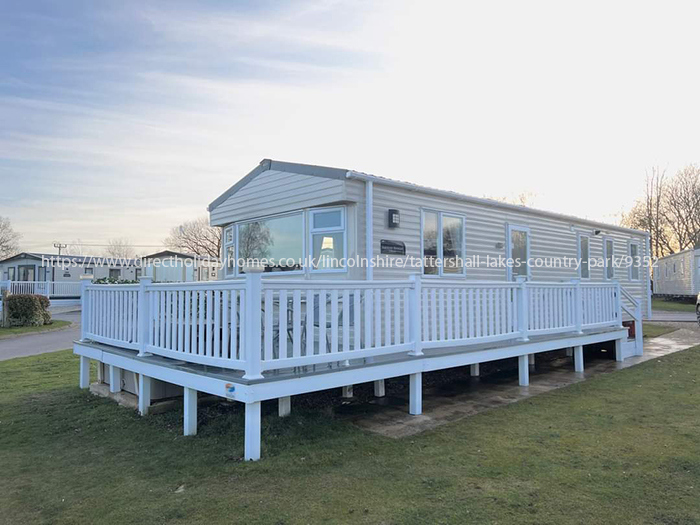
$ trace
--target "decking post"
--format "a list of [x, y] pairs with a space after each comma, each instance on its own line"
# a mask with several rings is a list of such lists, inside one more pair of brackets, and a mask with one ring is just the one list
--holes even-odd
[[261, 326], [262, 320], [262, 308], [261, 304], [262, 292], [262, 281], [261, 276], [264, 269], [262, 265], [248, 265], [244, 268], [246, 280], [245, 305], [244, 317], [245, 321], [245, 370], [244, 379], [258, 379], [262, 378], [261, 340], [262, 336]]
[[421, 325], [422, 319], [422, 309], [425, 305], [421, 305], [422, 297], [422, 278], [420, 273], [416, 273], [409, 276], [412, 283], [409, 293], [409, 319], [406, 321], [409, 322], [409, 334], [414, 347], [409, 354], [415, 356], [423, 355], [422, 346], [422, 329]]
[[574, 312], [576, 331], [577, 333], [582, 334], [583, 332], [582, 328], [583, 326], [583, 309], [582, 298], [581, 279], [572, 279], [572, 283], [575, 285], [574, 290]]
[[80, 291], [81, 313], [81, 340], [85, 340], [91, 323], [90, 314], [90, 308], [89, 297], [87, 292], [87, 288], [92, 282], [93, 276], [87, 275], [80, 275]]
[[422, 414], [422, 371], [409, 375], [409, 413], [412, 415], [418, 415]]
[[245, 403], [245, 421], [244, 456], [244, 460], [249, 461], [260, 460], [261, 442], [261, 402], [255, 402]]
[[117, 393], [121, 391], [121, 369], [113, 365], [109, 365], [109, 371], [110, 393]]
[[635, 318], [634, 322], [635, 332], [635, 355], [643, 355], [643, 329], [642, 310], [641, 303], [635, 307]]
[[138, 385], [139, 383], [138, 403], [139, 413], [143, 416], [148, 415], [148, 410], [151, 404], [151, 378], [142, 373], [139, 374], [139, 378]]
[[184, 387], [184, 429], [183, 434], [186, 436], [196, 435], [197, 431], [197, 407], [198, 391], [195, 389]]
[[624, 361], [624, 358], [622, 352], [622, 348], [624, 339], [616, 339], [615, 342], [615, 361], [620, 362]]
[[89, 387], [90, 377], [90, 359], [85, 356], [80, 356], [80, 364], [79, 381], [79, 385], [81, 389], [85, 389]]
[[528, 366], [531, 367], [535, 367], [535, 354], [528, 354]]
[[278, 398], [278, 417], [288, 417], [291, 413], [291, 396], [287, 396]]
[[352, 398], [353, 396], [353, 385], [346, 385], [341, 388], [341, 397], [344, 398]]
[[517, 299], [518, 329], [521, 335], [519, 339], [521, 341], [529, 341], [528, 332], [529, 317], [528, 304], [528, 292], [526, 278], [521, 276], [516, 278], [519, 285], [517, 293]]
[[622, 319], [622, 305], [621, 286], [619, 281], [615, 281], [616, 289], [615, 293], [616, 301], [616, 314], [618, 321], [618, 326], [623, 328]]
[[148, 276], [143, 276], [139, 278], [138, 302], [137, 320], [138, 326], [138, 339], [139, 351], [138, 356], [142, 357], [147, 355], [147, 348], [150, 342], [149, 317], [150, 317], [148, 295], [147, 287], [152, 284], [152, 277]]
[[584, 370], [583, 348], [582, 344], [574, 347], [574, 368], [575, 372], [583, 372]]
[[380, 380], [376, 380], [374, 383], [374, 396], [377, 397], [385, 397], [386, 393], [385, 385], [385, 381], [386, 380], [382, 379]]
[[518, 357], [519, 377], [519, 386], [529, 386], [529, 374], [528, 355], [526, 354]]
[[7, 326], [8, 324], [8, 310], [6, 306], [7, 302], [7, 297], [9, 296], [9, 292], [11, 284], [11, 281], [6, 281], [7, 288], [3, 288], [2, 282], [0, 282], [0, 301], [3, 306], [0, 319], [0, 327]]
[[473, 377], [478, 377], [480, 374], [480, 367], [479, 363], [475, 363], [470, 365], [470, 375]]

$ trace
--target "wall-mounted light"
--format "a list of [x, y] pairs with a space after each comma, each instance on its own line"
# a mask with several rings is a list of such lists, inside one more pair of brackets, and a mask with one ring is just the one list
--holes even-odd
[[400, 213], [398, 209], [388, 209], [388, 228], [397, 228], [400, 224]]
[[505, 243], [503, 242], [498, 242], [495, 244], [495, 248], [501, 250], [499, 249], [503, 249], [505, 247]]
[[596, 235], [596, 236], [601, 234], [603, 232], [600, 230], [594, 230], [594, 235]]

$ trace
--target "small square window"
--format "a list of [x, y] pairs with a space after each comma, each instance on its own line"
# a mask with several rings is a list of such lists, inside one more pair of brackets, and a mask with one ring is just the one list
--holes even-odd
[[342, 227], [342, 211], [338, 209], [334, 210], [319, 212], [314, 212], [313, 217], [313, 229], [317, 229], [338, 228]]

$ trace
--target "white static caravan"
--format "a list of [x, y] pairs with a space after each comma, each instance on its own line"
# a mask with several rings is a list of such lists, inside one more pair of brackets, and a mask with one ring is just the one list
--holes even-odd
[[29, 252], [24, 252], [0, 261], [0, 280], [12, 283], [8, 287], [12, 293], [35, 293], [57, 298], [78, 297], [80, 293], [80, 280], [82, 275], [91, 275], [93, 279], [110, 278], [125, 280], [137, 280], [140, 274], [140, 266], [136, 260], [95, 256], [82, 256], [49, 254]]
[[143, 257], [144, 275], [151, 277], [154, 282], [187, 282], [215, 280], [218, 274], [219, 260], [206, 261], [196, 255], [165, 250]]
[[694, 248], [666, 256], [658, 259], [653, 274], [653, 294], [671, 298], [675, 297], [682, 298], [695, 298], [700, 292], [700, 249]]
[[[580, 278], [583, 282], [618, 282], [641, 303], [645, 318], [651, 317], [650, 276], [642, 267], [627, 267], [623, 260], [613, 264], [584, 264], [580, 267], [522, 267], [518, 269], [486, 265], [486, 257], [496, 258], [514, 256], [519, 244], [531, 259], [562, 258], [576, 259], [588, 257], [601, 263], [630, 256], [642, 261], [648, 254], [648, 235], [644, 232], [540, 210], [429, 188], [347, 170], [266, 160], [210, 205], [211, 225], [224, 227], [223, 259], [225, 271], [221, 278], [230, 279], [241, 275], [234, 261], [249, 254], [241, 254], [239, 240], [242, 230], [252, 224], [267, 224], [273, 236], [272, 256], [317, 259], [323, 242], [334, 242], [334, 255], [353, 257], [377, 256], [387, 262], [369, 270], [355, 266], [344, 270], [317, 268], [295, 269], [267, 268], [269, 275], [309, 279], [405, 279], [420, 269], [389, 264], [390, 260], [408, 257], [447, 260], [445, 245], [451, 245], [451, 255], [479, 262], [479, 266], [459, 269], [436, 268], [424, 273], [425, 278], [494, 281], [512, 281], [520, 275], [531, 281], [567, 281]], [[315, 220], [340, 212], [338, 221], [329, 229], [315, 229]], [[283, 225], [287, 241], [274, 246], [275, 229]], [[371, 207], [371, 228], [367, 227], [367, 201]], [[285, 232], [294, 225], [294, 240]]]
[[[635, 230], [414, 185], [347, 170], [265, 160], [209, 206], [211, 225], [223, 227], [224, 270], [218, 281], [203, 283], [154, 283], [144, 277], [139, 285], [109, 286], [85, 284], [81, 340], [75, 343], [74, 352], [80, 356], [80, 386], [88, 388], [90, 359], [107, 365], [110, 391], [121, 391], [123, 372], [138, 374], [139, 412], [148, 413], [156, 381], [184, 388], [184, 434], [196, 434], [198, 391], [245, 403], [245, 460], [260, 458], [261, 401], [278, 399], [280, 415], [288, 415], [293, 395], [340, 387], [348, 395], [353, 384], [375, 382], [375, 395], [384, 395], [383, 379], [409, 375], [409, 414], [422, 412], [422, 373], [467, 365], [478, 376], [480, 363], [517, 357], [519, 385], [529, 385], [529, 366], [537, 353], [572, 348], [574, 372], [583, 372], [587, 345], [610, 343], [617, 361], [643, 353], [642, 318], [651, 314], [650, 278], [643, 266], [617, 267], [619, 257], [644, 258], [649, 252], [647, 234]], [[358, 267], [346, 259], [376, 257], [383, 260], [426, 259], [431, 263], [427, 268], [386, 265]], [[473, 256], [524, 260], [519, 267], [480, 264], [455, 268], [452, 262]], [[587, 260], [588, 265], [541, 267], [532, 261], [551, 257]], [[239, 258], [266, 258], [271, 264], [238, 267]], [[300, 261], [310, 259], [320, 264], [279, 264], [280, 260]], [[631, 319], [635, 327], [634, 339], [622, 323]], [[339, 268], [332, 261], [346, 260]]]

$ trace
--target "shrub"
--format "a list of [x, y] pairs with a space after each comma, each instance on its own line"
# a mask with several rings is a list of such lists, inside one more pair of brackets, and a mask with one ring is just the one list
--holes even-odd
[[51, 323], [51, 315], [48, 309], [50, 302], [45, 296], [28, 294], [16, 294], [7, 297], [8, 320], [10, 326], [39, 326]]
[[139, 284], [139, 281], [135, 280], [118, 279], [109, 277], [105, 277], [93, 281], [92, 284]]

